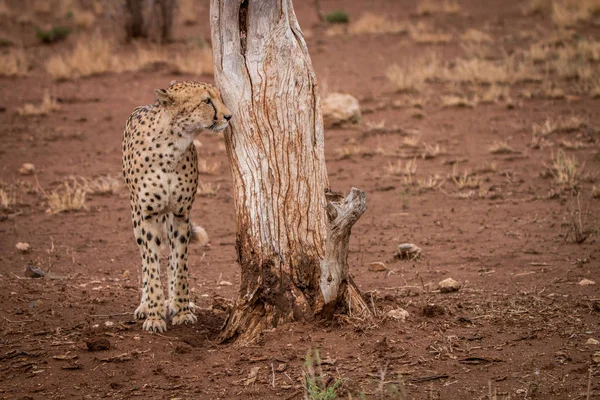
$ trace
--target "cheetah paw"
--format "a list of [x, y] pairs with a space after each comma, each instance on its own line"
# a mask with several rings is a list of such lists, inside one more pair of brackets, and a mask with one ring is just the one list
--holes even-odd
[[134, 314], [135, 318], [139, 319], [143, 319], [147, 316], [149, 311], [148, 306], [146, 302], [142, 302], [134, 312]]
[[185, 311], [182, 310], [177, 313], [172, 319], [172, 325], [189, 324], [193, 324], [197, 322], [197, 317], [190, 311], [189, 310]]
[[143, 329], [152, 332], [166, 332], [167, 328], [167, 325], [163, 317], [159, 316], [149, 316], [145, 321], [143, 325]]

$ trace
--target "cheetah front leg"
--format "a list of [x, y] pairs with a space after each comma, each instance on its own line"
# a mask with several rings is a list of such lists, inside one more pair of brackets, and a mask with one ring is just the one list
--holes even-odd
[[160, 279], [160, 252], [161, 222], [159, 217], [150, 217], [152, 218], [142, 220], [140, 224], [139, 235], [137, 240], [142, 256], [142, 267], [143, 291], [141, 304], [136, 311], [136, 316], [140, 316], [143, 314], [147, 317], [143, 325], [144, 330], [159, 332], [166, 332], [166, 315], [164, 303], [164, 296], [162, 286]]
[[169, 309], [173, 325], [194, 323], [198, 320], [191, 310], [189, 298], [188, 267], [187, 263], [188, 251], [188, 246], [190, 238], [190, 224], [189, 215], [176, 216], [172, 214], [168, 221], [168, 233], [170, 249], [170, 254], [169, 258], [170, 262], [168, 275], [169, 279]]

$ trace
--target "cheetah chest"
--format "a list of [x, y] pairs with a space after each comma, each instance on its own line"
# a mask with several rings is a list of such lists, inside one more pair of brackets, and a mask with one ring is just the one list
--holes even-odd
[[148, 169], [141, 179], [138, 189], [138, 199], [141, 204], [144, 214], [149, 215], [164, 214], [169, 212], [180, 215], [190, 210], [196, 193], [198, 179], [197, 158], [195, 147], [191, 145], [178, 157], [171, 153], [156, 153], [147, 156], [149, 160]]

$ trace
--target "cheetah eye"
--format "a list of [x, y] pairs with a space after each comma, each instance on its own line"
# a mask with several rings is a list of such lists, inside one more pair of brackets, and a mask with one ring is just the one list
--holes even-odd
[[206, 104], [211, 104], [211, 102], [212, 102], [210, 98], [208, 98], [202, 101]]

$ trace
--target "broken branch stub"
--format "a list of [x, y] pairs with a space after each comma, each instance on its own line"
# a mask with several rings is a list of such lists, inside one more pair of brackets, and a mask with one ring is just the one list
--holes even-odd
[[[325, 256], [321, 263], [321, 271], [320, 286], [323, 299], [325, 305], [336, 303], [340, 295], [344, 295], [347, 290], [349, 309], [361, 312], [368, 309], [351, 279], [348, 272], [349, 267], [347, 261], [349, 240], [352, 227], [366, 210], [366, 193], [356, 188], [352, 188], [345, 200], [340, 194], [326, 190], [326, 201], [325, 210], [327, 215]], [[351, 295], [356, 291], [356, 296]], [[343, 289], [347, 285], [346, 290]]]

